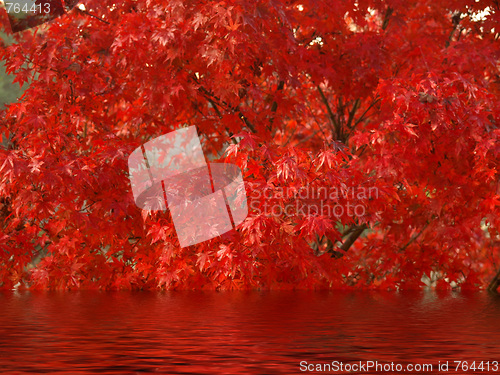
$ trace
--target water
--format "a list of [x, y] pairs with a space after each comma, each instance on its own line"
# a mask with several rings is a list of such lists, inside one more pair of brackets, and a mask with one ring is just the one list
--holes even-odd
[[[0, 372], [8, 374], [41, 373], [74, 374], [136, 374], [147, 373], [170, 374], [301, 374], [310, 365], [340, 363], [351, 365], [375, 361], [381, 364], [432, 364], [434, 369], [413, 373], [470, 374], [474, 371], [455, 370], [455, 361], [467, 361], [468, 366], [475, 360], [477, 366], [483, 361], [483, 370], [474, 373], [496, 373], [493, 361], [500, 361], [500, 298], [483, 293], [472, 294], [421, 292], [408, 293], [274, 292], [89, 292], [63, 293], [0, 293]], [[357, 373], [406, 373], [395, 371], [375, 371], [371, 368]], [[439, 371], [438, 366], [449, 361], [449, 371]], [[331, 370], [322, 373], [338, 374], [350, 372]]]

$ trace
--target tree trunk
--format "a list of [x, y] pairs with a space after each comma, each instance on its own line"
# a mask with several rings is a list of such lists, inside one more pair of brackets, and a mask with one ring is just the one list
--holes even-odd
[[500, 285], [500, 268], [499, 270], [495, 276], [492, 280], [487, 289], [488, 291], [493, 292], [497, 292], [497, 290]]

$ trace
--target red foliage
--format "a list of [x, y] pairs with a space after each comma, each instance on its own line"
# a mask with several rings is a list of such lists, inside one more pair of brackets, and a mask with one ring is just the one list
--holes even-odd
[[[438, 287], [480, 288], [488, 283], [500, 265], [500, 167], [499, 1], [450, 0], [416, 1], [385, 0], [327, 1], [323, 0], [273, 1], [87, 0], [84, 11], [77, 8], [43, 26], [16, 34], [17, 43], [0, 49], [0, 55], [18, 83], [31, 82], [21, 100], [3, 111], [0, 122], [0, 287], [63, 288], [313, 288], [352, 287], [397, 289], [421, 286], [423, 277]], [[197, 245], [180, 249], [169, 212], [143, 213], [134, 203], [128, 178], [127, 156], [142, 143], [188, 124], [197, 126], [205, 152], [214, 160], [236, 163], [244, 172], [250, 214], [237, 230]]]

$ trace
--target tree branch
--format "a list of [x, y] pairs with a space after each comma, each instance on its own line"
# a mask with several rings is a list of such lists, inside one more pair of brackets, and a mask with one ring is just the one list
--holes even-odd
[[500, 268], [497, 273], [490, 283], [487, 289], [490, 292], [497, 292], [497, 290], [500, 286]]
[[110, 25], [110, 22], [104, 20], [99, 17], [94, 15], [90, 13], [86, 10], [83, 10], [77, 7], [78, 11], [79, 12], [94, 18], [101, 22], [105, 23], [106, 24]]
[[352, 128], [352, 123], [356, 112], [359, 107], [360, 103], [360, 99], [356, 99], [351, 110], [349, 114], [349, 119], [348, 117], [347, 126], [348, 128]]
[[360, 123], [364, 120], [366, 115], [371, 108], [373, 108], [374, 105], [380, 101], [379, 97], [378, 99], [377, 97], [364, 112], [361, 116], [354, 124], [352, 127], [353, 129]]
[[350, 235], [342, 245], [340, 248], [342, 251], [347, 252], [354, 243], [368, 227], [365, 223], [361, 225], [357, 226], [353, 229], [351, 234]]
[[208, 100], [214, 102], [216, 101], [220, 106], [224, 105], [225, 106], [229, 109], [238, 114], [240, 118], [250, 130], [254, 133], [256, 133], [256, 128], [241, 111], [239, 108], [231, 106], [231, 105], [222, 100], [202, 86], [201, 85], [198, 89], [203, 95]]
[[412, 243], [416, 241], [427, 227], [428, 227], [429, 223], [430, 222], [427, 222], [417, 235], [412, 236], [412, 237], [404, 246], [399, 249], [399, 252], [402, 252], [406, 250]]
[[[270, 132], [273, 124], [275, 118], [275, 114], [277, 110], [278, 105], [276, 101], [273, 101], [271, 109], [272, 117], [271, 115], [270, 122], [269, 126], [268, 128]], [[277, 92], [283, 90], [284, 86], [284, 81], [280, 81], [277, 88]]]
[[[206, 96], [206, 98], [214, 109], [219, 119], [221, 119], [223, 118], [222, 114], [219, 109], [215, 102], [209, 97]], [[226, 125], [225, 129], [234, 144], [237, 144], [237, 141], [233, 138], [233, 134]]]
[[384, 20], [382, 25], [382, 29], [385, 31], [389, 23], [390, 18], [393, 12], [393, 8], [389, 7], [388, 7], [384, 17]]
[[333, 112], [323, 91], [322, 90], [319, 85], [316, 85], [317, 89], [327, 109], [328, 114], [330, 119], [334, 126], [335, 132], [335, 137], [337, 141], [341, 141], [341, 128], [339, 122], [337, 121]]
[[461, 15], [460, 12], [455, 12], [452, 17], [453, 28], [452, 29], [450, 33], [447, 41], [446, 41], [445, 45], [446, 49], [450, 44], [453, 36], [455, 32], [459, 26], [461, 18], [460, 15]]

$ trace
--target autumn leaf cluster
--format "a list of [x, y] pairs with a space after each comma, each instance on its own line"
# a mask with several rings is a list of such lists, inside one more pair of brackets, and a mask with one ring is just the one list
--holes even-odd
[[[500, 5], [498, 1], [304, 0], [234, 0], [218, 1], [196, 0], [88, 0], [52, 22], [14, 34], [17, 42], [0, 48], [0, 56], [18, 84], [30, 83], [22, 98], [2, 111], [0, 126], [0, 286], [63, 289], [87, 288], [206, 289], [263, 288], [412, 288], [427, 285], [442, 288], [480, 288], [488, 284], [500, 266], [500, 164]], [[128, 154], [149, 140], [187, 125], [196, 125], [209, 160], [236, 163], [243, 171], [250, 213], [238, 229], [198, 245], [180, 248], [169, 212], [144, 212], [134, 204], [127, 169]], [[316, 191], [340, 191], [340, 195], [300, 198], [303, 190]], [[350, 204], [360, 208], [353, 214], [332, 210]], [[364, 188], [378, 194], [347, 194]], [[298, 205], [320, 208], [304, 213]], [[9, 27], [6, 14], [2, 13], [6, 31]]]

